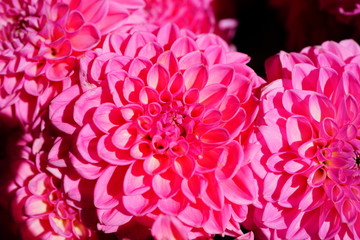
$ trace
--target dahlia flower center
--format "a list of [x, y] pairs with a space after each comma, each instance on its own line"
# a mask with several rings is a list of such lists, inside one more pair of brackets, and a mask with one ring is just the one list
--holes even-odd
[[[7, 27], [5, 26], [3, 31], [8, 32], [5, 34], [0, 34], [0, 39], [12, 43], [12, 46], [7, 45], [4, 49], [11, 48], [15, 49], [19, 47], [19, 43], [22, 46], [26, 44], [26, 40], [32, 32], [38, 32], [40, 27], [40, 17], [36, 15], [30, 15], [25, 12], [26, 11], [22, 11], [12, 16], [13, 17], [9, 17], [4, 21], [8, 22]], [[7, 28], [11, 28], [10, 32]]]
[[357, 168], [359, 168], [360, 162], [360, 153], [359, 152], [355, 150], [354, 152], [354, 156], [353, 158], [355, 161], [355, 165], [356, 163]]
[[149, 127], [149, 131], [145, 138], [150, 140], [154, 151], [159, 154], [169, 151], [176, 152], [181, 155], [185, 154], [188, 148], [186, 143], [184, 143], [187, 136], [188, 135], [190, 120], [185, 113], [185, 107], [183, 107], [181, 103], [177, 103], [178, 106], [173, 106], [177, 104], [167, 105], [162, 106], [159, 104], [152, 104], [148, 105], [148, 111], [153, 120], [152, 127], [143, 125], [145, 129]]

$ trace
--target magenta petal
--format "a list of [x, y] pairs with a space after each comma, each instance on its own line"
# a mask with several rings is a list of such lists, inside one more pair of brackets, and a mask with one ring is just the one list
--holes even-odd
[[83, 127], [80, 131], [76, 139], [76, 146], [77, 150], [84, 159], [89, 162], [93, 163], [97, 163], [100, 159], [97, 153], [97, 148], [96, 146], [98, 141], [98, 137], [95, 131], [94, 127], [89, 124], [87, 124], [83, 126]]
[[119, 203], [120, 197], [122, 190], [119, 186], [120, 182], [121, 183], [125, 173], [124, 169], [121, 167], [112, 167], [112, 166], [105, 169], [102, 174], [98, 179], [95, 186], [94, 193], [94, 203], [95, 207], [102, 209], [107, 209], [116, 207]]
[[83, 206], [89, 206], [89, 205], [93, 206], [93, 197], [96, 181], [92, 180], [89, 180], [85, 179], [78, 175], [75, 172], [64, 176], [63, 180], [64, 192], [66, 192], [66, 196], [71, 200], [76, 202], [77, 203], [81, 203], [78, 205]]
[[122, 20], [127, 18], [129, 15], [128, 11], [124, 7], [122, 3], [121, 3], [110, 1], [109, 4], [109, 8], [105, 18], [103, 18], [99, 23], [98, 21], [97, 25], [103, 35], [107, 34], [114, 31], [117, 28], [123, 24]]
[[240, 102], [238, 98], [236, 96], [232, 95], [227, 95], [222, 102], [219, 108], [220, 111], [222, 115], [222, 119], [223, 121], [227, 121], [233, 118], [238, 111], [240, 106]]
[[108, 61], [116, 56], [116, 54], [112, 53], [105, 53], [98, 56], [97, 56], [92, 60], [91, 67], [90, 71], [89, 71], [91, 79], [98, 83], [100, 83], [100, 80], [104, 78], [104, 67], [103, 67]]
[[240, 168], [237, 174], [232, 179], [228, 179], [224, 181], [220, 182], [220, 184], [223, 188], [225, 197], [230, 201], [236, 204], [246, 205], [253, 203], [257, 196], [257, 185], [255, 180], [253, 174], [248, 165], [247, 165]]
[[225, 230], [228, 226], [231, 216], [231, 209], [229, 205], [225, 205], [222, 209], [221, 211], [210, 211], [210, 215], [209, 220], [205, 223], [204, 228], [208, 233], [212, 234], [216, 234], [222, 232], [226, 231]]
[[139, 94], [139, 99], [142, 104], [151, 104], [149, 103], [157, 102], [159, 98], [159, 96], [158, 92], [154, 89], [150, 87], [145, 87], [143, 88], [142, 88]]
[[162, 47], [157, 43], [151, 42], [150, 42], [141, 48], [138, 54], [139, 57], [143, 57], [150, 60], [155, 61], [157, 60], [159, 55], [164, 51]]
[[180, 35], [180, 31], [177, 25], [175, 24], [164, 24], [159, 30], [157, 35], [157, 39], [158, 41], [163, 47], [168, 49], [173, 43], [174, 41], [178, 39]]
[[116, 208], [106, 209], [97, 209], [97, 215], [101, 223], [106, 225], [109, 226], [114, 226], [116, 230], [117, 229], [119, 225], [123, 225], [131, 220], [133, 216], [121, 205], [123, 204], [119, 204]]
[[187, 179], [183, 179], [181, 187], [182, 191], [187, 198], [192, 202], [194, 203], [196, 202], [196, 198], [201, 197], [207, 187], [207, 180], [201, 175], [193, 175], [191, 178]]
[[151, 230], [152, 234], [152, 236], [156, 238], [157, 239], [171, 239], [184, 240], [188, 239], [185, 229], [182, 223], [175, 217], [171, 216], [167, 216], [160, 214], [157, 218], [154, 223]]
[[209, 211], [210, 209], [200, 200], [195, 204], [189, 204], [183, 211], [179, 213], [178, 218], [183, 222], [188, 225], [198, 228], [203, 226], [209, 218]]
[[204, 54], [208, 60], [209, 67], [210, 66], [211, 66], [219, 64], [228, 63], [230, 64], [233, 59], [236, 60], [236, 55], [233, 54], [236, 52], [230, 52], [226, 53], [226, 51], [223, 47], [214, 45], [215, 46], [211, 46], [205, 49]]
[[125, 106], [120, 108], [120, 112], [122, 116], [122, 118], [126, 121], [131, 121], [135, 120], [139, 118], [143, 115], [143, 111], [144, 111], [143, 107], [137, 104], [128, 104]]
[[176, 195], [170, 198], [163, 198], [159, 200], [158, 206], [161, 211], [166, 214], [175, 216], [181, 212], [188, 204], [188, 202], [185, 196], [179, 191]]
[[311, 188], [303, 197], [299, 204], [299, 209], [301, 209], [303, 211], [310, 211], [321, 206], [325, 201], [327, 197], [326, 194], [322, 188]]
[[48, 79], [47, 79], [43, 77], [38, 77], [33, 79], [25, 79], [24, 84], [24, 88], [26, 92], [33, 96], [38, 96], [42, 95], [46, 88], [48, 87], [49, 83]]
[[174, 164], [174, 168], [177, 174], [178, 174], [184, 178], [189, 178], [194, 174], [195, 168], [195, 161], [191, 157], [184, 155], [186, 156], [182, 156], [175, 159]]
[[183, 56], [179, 61], [178, 65], [180, 70], [185, 70], [193, 66], [198, 65], [202, 65], [207, 66], [207, 60], [203, 53], [196, 51], [195, 52], [191, 52]]
[[328, 117], [330, 118], [334, 118], [335, 114], [335, 108], [329, 99], [320, 95], [311, 95], [309, 99], [309, 110], [311, 117], [317, 121], [317, 122], [321, 122], [324, 118]]
[[177, 193], [180, 188], [181, 184], [181, 179], [178, 175], [171, 171], [167, 171], [161, 174], [157, 174], [153, 177], [152, 182], [152, 188], [155, 193], [160, 197], [158, 198], [168, 198], [173, 196], [173, 195]]
[[319, 237], [323, 239], [330, 238], [331, 238], [336, 234], [340, 227], [341, 221], [341, 219], [335, 208], [331, 208], [324, 206], [320, 215], [319, 224]]
[[129, 76], [133, 76], [138, 77], [142, 79], [146, 79], [147, 74], [149, 70], [152, 66], [153, 65], [152, 62], [145, 58], [139, 57], [134, 59], [133, 59], [129, 67], [129, 68], [128, 72]]
[[26, 75], [32, 77], [37, 77], [44, 73], [44, 69], [45, 70], [47, 65], [46, 62], [47, 61], [41, 61], [37, 62], [31, 63], [26, 66], [25, 70], [24, 70]]
[[172, 163], [170, 159], [165, 155], [153, 155], [149, 157], [143, 162], [144, 171], [151, 175], [152, 175], [161, 173], [165, 171], [170, 167]]
[[146, 192], [150, 189], [151, 182], [151, 178], [147, 175], [145, 171], [143, 170], [142, 163], [138, 161], [135, 161], [126, 172], [124, 179], [123, 190], [125, 195], [137, 195], [142, 194]]
[[299, 116], [293, 116], [289, 118], [288, 117], [286, 124], [286, 132], [288, 141], [290, 146], [295, 149], [301, 145], [303, 143], [309, 140], [313, 137], [313, 130], [311, 125], [309, 121], [305, 117]]
[[112, 142], [112, 137], [109, 135], [104, 135], [99, 138], [99, 139], [97, 143], [97, 153], [100, 158], [105, 161], [111, 164], [121, 166], [128, 165], [135, 161], [130, 155], [128, 150], [121, 150], [116, 147]]
[[100, 87], [89, 90], [82, 95], [80, 97], [76, 102], [74, 106], [74, 108], [73, 117], [76, 123], [80, 126], [84, 125], [84, 124], [92, 121], [92, 114], [101, 103], [100, 100], [101, 102], [102, 89]]
[[51, 208], [50, 204], [44, 199], [42, 197], [34, 195], [32, 195], [25, 201], [23, 209], [25, 215], [32, 217], [35, 217], [43, 215], [49, 212]]
[[152, 88], [158, 90], [156, 91], [160, 92], [166, 88], [168, 84], [170, 77], [168, 72], [163, 66], [159, 64], [156, 64], [152, 66], [148, 73], [147, 78], [147, 85]]
[[46, 194], [47, 190], [51, 185], [50, 178], [44, 173], [40, 173], [36, 175], [27, 183], [28, 185], [28, 190], [33, 194], [39, 196]]
[[107, 133], [114, 127], [121, 124], [121, 117], [119, 109], [113, 104], [111, 103], [104, 103], [99, 106], [95, 111], [93, 117], [94, 124], [102, 131], [105, 133]]
[[221, 211], [224, 205], [224, 193], [223, 189], [219, 183], [212, 174], [208, 174], [207, 173], [206, 178], [208, 182], [208, 185], [204, 193], [202, 198], [204, 202], [205, 203], [211, 208], [216, 211]]
[[183, 38], [179, 38], [172, 44], [171, 49], [171, 50], [175, 55], [178, 58], [183, 56], [190, 52], [196, 51], [197, 50], [197, 46], [196, 42], [192, 39], [188, 37], [181, 37]]
[[90, 49], [94, 47], [99, 43], [101, 36], [100, 32], [98, 30], [94, 25], [88, 24], [89, 25], [84, 25], [80, 31], [74, 36], [71, 39], [72, 46], [75, 51], [85, 51]]
[[71, 154], [70, 153], [70, 158], [72, 166], [76, 169], [77, 173], [84, 178], [90, 180], [97, 179], [101, 174], [105, 166], [106, 165], [102, 162], [97, 164], [93, 163], [90, 163], [80, 159]]
[[217, 83], [227, 86], [233, 81], [235, 73], [234, 68], [230, 66], [223, 64], [217, 64], [219, 65], [212, 66], [209, 71], [209, 76], [208, 85], [209, 85]]
[[127, 150], [125, 149], [130, 149], [133, 144], [134, 144], [138, 137], [138, 134], [136, 126], [135, 126], [131, 123], [126, 123], [118, 128], [114, 133], [112, 136], [112, 142], [117, 148]]
[[70, 231], [71, 227], [70, 224], [72, 223], [67, 219], [63, 219], [59, 217], [55, 214], [54, 213], [50, 213], [48, 217], [49, 217], [49, 222], [54, 232], [55, 232], [61, 236], [66, 237], [70, 237], [72, 236], [71, 229]]
[[74, 33], [80, 30], [80, 28], [84, 25], [85, 21], [81, 13], [77, 11], [71, 11], [67, 19], [67, 21], [65, 25], [65, 29], [67, 33]]
[[49, 107], [49, 116], [53, 124], [60, 130], [68, 134], [72, 134], [75, 130], [75, 126], [73, 125], [72, 114], [71, 109], [69, 109], [69, 103], [71, 103], [78, 96], [80, 92], [80, 88], [78, 86], [74, 86], [67, 89], [53, 99]]
[[208, 79], [208, 72], [205, 66], [203, 65], [195, 65], [185, 70], [183, 75], [184, 77], [184, 83], [185, 87], [187, 90], [191, 88], [196, 88], [200, 90], [204, 88], [204, 87], [207, 83]]
[[113, 71], [119, 71], [121, 69], [128, 69], [128, 67], [130, 63], [132, 60], [132, 58], [125, 56], [120, 56], [115, 54], [114, 56], [109, 59], [107, 64], [106, 64], [104, 72], [105, 74], [109, 73]]
[[201, 136], [200, 139], [203, 144], [212, 146], [223, 145], [229, 141], [230, 137], [230, 136], [227, 130], [223, 128], [216, 128], [208, 131]]
[[170, 75], [171, 76], [175, 75], [179, 70], [178, 67], [178, 63], [177, 59], [172, 51], [166, 51], [159, 55], [157, 62], [166, 68]]
[[351, 225], [355, 222], [358, 217], [358, 211], [356, 207], [356, 205], [352, 200], [348, 199], [346, 199], [343, 203], [341, 207], [341, 215], [342, 221]]
[[135, 32], [135, 33], [131, 35], [127, 43], [124, 53], [125, 56], [136, 57], [138, 53], [139, 48], [140, 48], [144, 46], [149, 42], [156, 42], [155, 36], [152, 34], [148, 32]]
[[46, 72], [46, 76], [49, 80], [54, 81], [61, 81], [72, 75], [75, 70], [76, 64], [77, 66], [77, 62], [76, 58], [72, 57], [69, 57], [59, 62], [56, 62], [52, 64], [47, 68]]
[[185, 104], [191, 105], [197, 103], [199, 98], [199, 90], [195, 88], [192, 88], [190, 89], [183, 94], [183, 99], [182, 99]]
[[136, 103], [139, 101], [139, 96], [140, 92], [144, 85], [143, 81], [141, 79], [135, 78], [125, 78], [124, 85], [122, 90], [124, 98], [129, 102]]
[[123, 203], [126, 210], [128, 211], [132, 214], [138, 216], [144, 215], [153, 211], [157, 206], [158, 198], [153, 193], [149, 192], [141, 195], [125, 196], [123, 196]]
[[216, 179], [220, 181], [228, 179], [233, 177], [237, 172], [242, 165], [244, 165], [244, 155], [243, 150], [239, 143], [235, 141], [233, 141], [225, 146], [224, 145], [224, 150], [219, 160], [218, 161], [218, 166], [215, 171], [215, 175]]
[[179, 73], [176, 73], [171, 77], [170, 82], [168, 86], [168, 90], [174, 95], [184, 92], [185, 90], [183, 75]]
[[199, 97], [199, 103], [200, 103], [208, 107], [217, 107], [222, 101], [225, 96], [226, 96], [227, 90], [226, 86], [225, 86], [221, 84], [211, 84], [213, 85], [208, 85], [202, 89], [201, 89]]

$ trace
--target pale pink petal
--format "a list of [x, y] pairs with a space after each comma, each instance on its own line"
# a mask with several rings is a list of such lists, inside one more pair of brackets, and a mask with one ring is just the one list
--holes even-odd
[[170, 50], [174, 53], [176, 57], [181, 57], [187, 54], [187, 53], [195, 51], [197, 49], [197, 45], [195, 41], [192, 39], [188, 37], [181, 37], [183, 38], [179, 38], [176, 40], [174, 42], [171, 46]]
[[188, 202], [183, 194], [180, 193], [182, 192], [178, 192], [176, 195], [170, 198], [166, 198], [160, 199], [158, 203], [158, 207], [163, 213], [176, 216], [178, 214], [188, 205]]
[[100, 32], [99, 31], [95, 26], [90, 24], [85, 24], [81, 29], [75, 36], [70, 39], [72, 44], [73, 49], [76, 51], [83, 51], [88, 50], [94, 47], [99, 43], [101, 36]]
[[172, 171], [171, 172], [170, 170], [163, 173], [155, 175], [152, 180], [152, 188], [155, 193], [161, 198], [169, 198], [176, 194], [180, 189], [181, 183], [181, 177], [176, 174]]
[[204, 65], [195, 65], [185, 70], [184, 75], [183, 73], [184, 80], [184, 84], [186, 89], [194, 88], [201, 89], [206, 85], [208, 77], [208, 72]]
[[178, 218], [183, 222], [188, 225], [196, 227], [196, 228], [201, 227], [206, 223], [209, 218], [209, 211], [206, 206], [203, 202], [199, 200], [196, 204], [192, 204], [192, 203], [186, 207], [183, 211], [179, 213]]
[[170, 77], [168, 72], [163, 66], [159, 64], [156, 64], [152, 66], [148, 73], [147, 78], [147, 85], [154, 89], [155, 89], [159, 92], [160, 92], [165, 89], [168, 84], [169, 80]]
[[130, 149], [131, 147], [135, 142], [137, 138], [137, 128], [131, 123], [126, 123], [116, 129], [116, 130], [112, 136], [112, 141], [113, 145], [120, 149]]
[[153, 193], [148, 192], [141, 195], [125, 196], [124, 195], [122, 199], [125, 209], [130, 213], [134, 215], [144, 215], [153, 211], [157, 206], [158, 199], [155, 197]]
[[123, 188], [124, 194], [129, 195], [137, 195], [142, 194], [149, 190], [150, 188], [150, 184], [151, 178], [147, 175], [146, 175], [142, 166], [140, 162], [136, 161], [130, 167], [126, 172], [125, 176], [124, 177], [124, 186]]
[[47, 68], [46, 73], [46, 77], [50, 80], [55, 81], [59, 81], [63, 80], [68, 77], [72, 75], [75, 70], [75, 67], [77, 63], [77, 60], [74, 58], [70, 57], [65, 60], [57, 63], [52, 64]]
[[171, 160], [165, 155], [151, 155], [146, 159], [144, 160], [143, 165], [145, 172], [146, 172], [151, 175], [161, 173], [167, 170], [171, 165]]
[[175, 217], [163, 215], [159, 215], [155, 221], [152, 227], [151, 231], [153, 236], [157, 239], [176, 239], [183, 240], [188, 239], [185, 229], [180, 221]]
[[211, 84], [213, 85], [208, 85], [201, 90], [200, 92], [199, 99], [199, 103], [200, 103], [208, 107], [217, 107], [220, 102], [222, 102], [224, 97], [226, 96], [227, 90], [226, 86], [225, 86], [221, 84]]
[[94, 191], [94, 205], [98, 208], [104, 209], [108, 209], [116, 207], [119, 203], [120, 198], [122, 190], [118, 186], [122, 181], [124, 174], [124, 170], [120, 167], [109, 167], [103, 171], [102, 175], [98, 179]]
[[193, 175], [191, 178], [183, 180], [181, 186], [182, 191], [187, 198], [192, 202], [195, 203], [197, 198], [201, 196], [207, 187], [208, 184], [205, 178], [200, 175]]

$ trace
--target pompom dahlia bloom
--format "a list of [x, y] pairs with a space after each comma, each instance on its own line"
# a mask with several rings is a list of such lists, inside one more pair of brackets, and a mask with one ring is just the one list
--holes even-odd
[[51, 150], [49, 164], [55, 165], [70, 159], [71, 166], [66, 167], [71, 174], [65, 173], [64, 180], [65, 190], [79, 207], [84, 199], [82, 192], [93, 193], [99, 223], [98, 227], [106, 232], [115, 232], [131, 220], [150, 228], [154, 237], [174, 236], [184, 239], [217, 234], [240, 235], [241, 231], [239, 225], [245, 218], [248, 206], [257, 196], [257, 185], [248, 166], [254, 147], [247, 143], [245, 133], [250, 128], [257, 113], [258, 103], [252, 90], [264, 82], [245, 63], [250, 59], [242, 53], [229, 52], [227, 44], [219, 37], [213, 34], [195, 35], [188, 31], [181, 31], [176, 25], [168, 24], [152, 32], [139, 32], [123, 35], [109, 35], [105, 41], [103, 50], [87, 52], [80, 60], [80, 84], [67, 89], [52, 101], [50, 107], [50, 117], [52, 122], [62, 133]]
[[53, 176], [45, 170], [49, 146], [51, 146], [52, 141], [51, 137], [47, 135], [48, 131], [45, 127], [46, 123], [42, 119], [37, 119], [36, 124], [22, 134], [19, 139], [14, 138], [13, 145], [9, 145], [9, 149], [13, 152], [7, 160], [11, 163], [11, 177], [6, 184], [7, 188], [6, 196], [8, 199], [12, 216], [19, 230], [19, 237], [24, 240], [47, 239], [61, 239], [65, 240], [90, 239], [98, 239], [96, 232], [87, 227], [82, 221], [80, 217], [80, 211], [68, 204], [67, 200], [63, 191], [61, 180]]
[[261, 154], [252, 163], [252, 167], [257, 174], [260, 183], [262, 208], [254, 208], [254, 224], [262, 230], [262, 236], [258, 231], [259, 239], [280, 239], [360, 239], [360, 233], [360, 117], [359, 113], [360, 109], [360, 67], [359, 60], [360, 48], [357, 43], [351, 40], [344, 40], [339, 43], [328, 41], [319, 46], [305, 48], [299, 53], [288, 53], [282, 52], [268, 60], [266, 67], [268, 78], [271, 83], [262, 90], [257, 139], [262, 143]]
[[234, 36], [237, 25], [237, 21], [229, 17], [225, 17], [218, 19], [215, 14], [217, 5], [218, 0], [145, 0], [146, 4], [144, 8], [141, 8], [132, 14], [131, 23], [136, 19], [139, 23], [141, 18], [143, 23], [147, 24], [149, 23], [161, 26], [167, 23], [173, 23], [184, 29], [188, 29], [196, 34], [205, 33], [212, 33], [214, 32], [222, 37], [227, 41], [230, 42]]
[[56, 1], [52, 0], [5, 0], [0, 2], [0, 112], [18, 118], [23, 122], [27, 123], [32, 121], [41, 107], [47, 104], [55, 95], [71, 85], [70, 76], [74, 73], [77, 62], [76, 56], [87, 50], [95, 47], [101, 40], [101, 36], [121, 26], [130, 13], [144, 5], [143, 0], [130, 0], [126, 1], [116, 0], [87, 1], [73, 0]]
[[86, 227], [80, 220], [79, 210], [71, 206], [67, 203], [61, 188], [61, 182], [57, 179], [44, 172], [39, 172], [36, 168], [33, 162], [26, 160], [21, 160], [15, 162], [17, 174], [15, 182], [18, 184], [18, 188], [14, 194], [12, 201], [12, 212], [13, 216], [20, 227], [20, 235], [22, 240], [43, 239], [62, 239], [66, 240], [87, 239], [98, 239], [95, 232]]

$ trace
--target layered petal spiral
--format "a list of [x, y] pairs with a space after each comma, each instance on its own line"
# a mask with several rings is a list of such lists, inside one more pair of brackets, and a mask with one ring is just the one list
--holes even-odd
[[247, 215], [247, 205], [253, 202], [257, 195], [257, 186], [248, 164], [256, 148], [247, 141], [247, 133], [252, 131], [253, 122], [258, 112], [258, 101], [253, 91], [264, 82], [246, 64], [250, 58], [244, 54], [230, 51], [224, 40], [213, 34], [196, 35], [188, 30], [180, 30], [177, 25], [168, 24], [151, 31], [136, 31], [130, 34], [111, 34], [106, 37], [102, 49], [87, 52], [80, 60], [79, 84], [64, 91], [50, 103], [50, 117], [53, 124], [61, 132], [50, 152], [54, 162], [69, 158], [72, 166], [65, 166], [73, 175], [64, 174], [64, 186], [78, 206], [83, 206], [82, 195], [76, 186], [88, 184], [88, 192], [93, 192], [94, 202], [99, 220], [98, 228], [106, 232], [121, 232], [123, 226], [135, 222], [150, 229], [153, 236], [162, 237], [167, 234], [181, 238], [209, 237], [215, 234], [226, 234], [237, 236], [242, 233], [239, 224]]
[[305, 48], [299, 53], [291, 53], [281, 52], [268, 60], [266, 66], [268, 79], [271, 83], [262, 90], [258, 129], [256, 137], [262, 146], [260, 155], [252, 163], [252, 167], [261, 183], [259, 187], [263, 193], [262, 207], [252, 209], [255, 218], [253, 227], [262, 229], [258, 233], [259, 239], [359, 239], [360, 216], [359, 212], [360, 174], [359, 153], [360, 149], [359, 120], [360, 100], [358, 92], [360, 91], [359, 77], [360, 71], [359, 59], [360, 47], [352, 40], [344, 40], [339, 43], [328, 41], [319, 46]]

